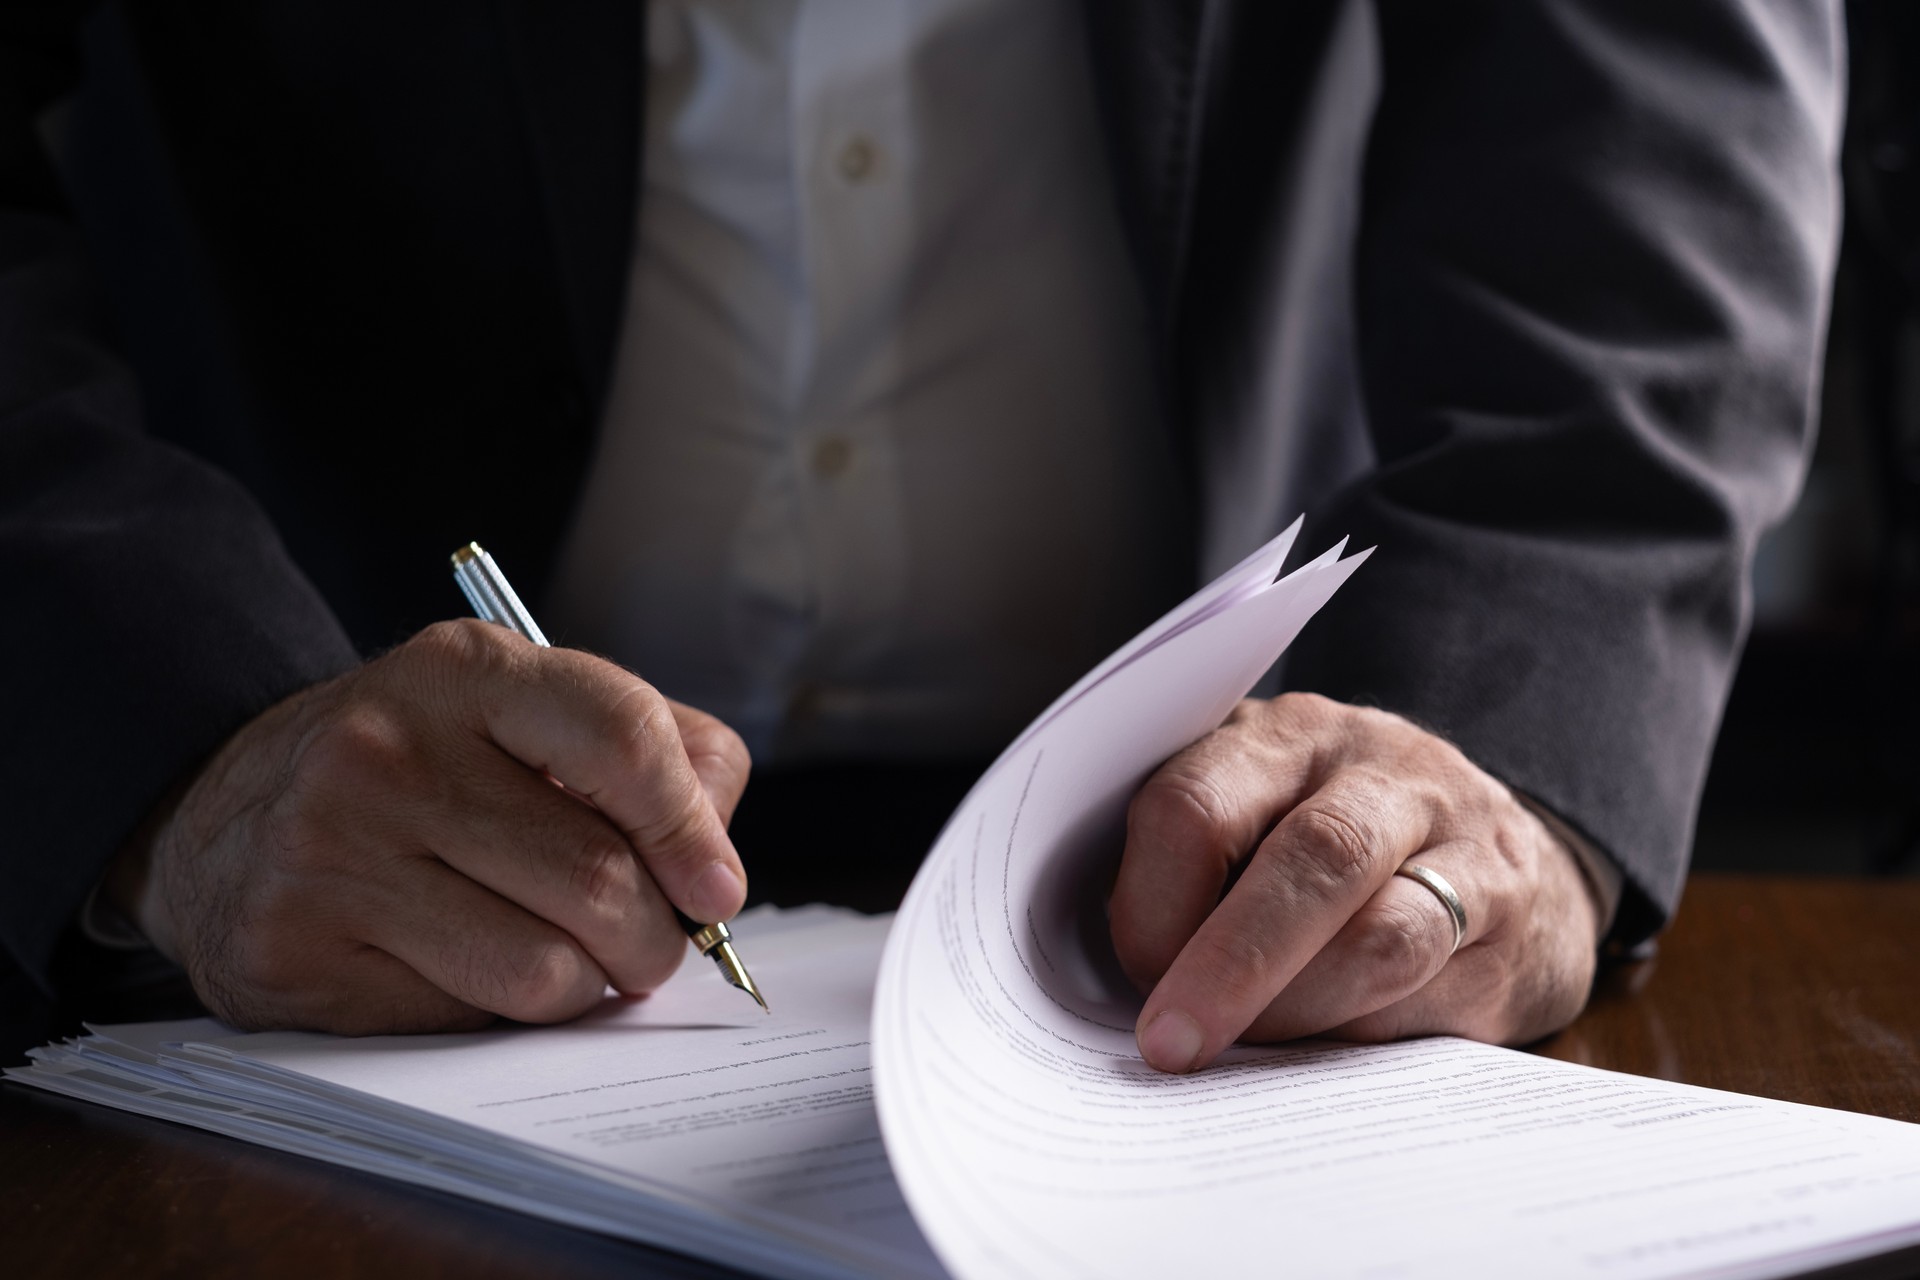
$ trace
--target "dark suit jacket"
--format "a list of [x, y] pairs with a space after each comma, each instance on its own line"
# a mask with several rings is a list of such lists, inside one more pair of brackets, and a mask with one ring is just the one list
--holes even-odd
[[[1189, 459], [1205, 566], [1229, 560], [1305, 507], [1313, 547], [1342, 532], [1380, 552], [1295, 647], [1286, 683], [1398, 710], [1448, 735], [1489, 771], [1535, 796], [1620, 861], [1628, 880], [1617, 936], [1645, 937], [1676, 900], [1705, 764], [1747, 615], [1745, 574], [1759, 529], [1789, 504], [1807, 445], [1836, 223], [1834, 164], [1843, 44], [1834, 4], [1738, 0], [1090, 0], [1086, 7], [1117, 192], [1156, 323], [1167, 421]], [[15, 2], [0, 17], [0, 664], [4, 674], [0, 953], [44, 989], [54, 983], [55, 946], [110, 855], [160, 796], [248, 717], [430, 619], [459, 612], [443, 566], [450, 546], [480, 536], [537, 592], [589, 453], [627, 278], [639, 146], [641, 7], [635, 0], [207, 3], [138, 4], [91, 35], [87, 91], [66, 123], [64, 184], [43, 154], [35, 116], [75, 84], [81, 5]]]

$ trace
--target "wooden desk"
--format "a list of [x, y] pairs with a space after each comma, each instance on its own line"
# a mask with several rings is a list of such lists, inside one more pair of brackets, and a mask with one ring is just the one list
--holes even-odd
[[[482, 1277], [716, 1276], [723, 1273], [684, 1260], [166, 1124], [9, 1088], [0, 1090], [0, 1272], [29, 1277], [104, 1274]], [[1657, 958], [1611, 975], [1584, 1017], [1538, 1050], [1558, 1059], [1920, 1122], [1920, 883], [1876, 883], [1703, 876], [1697, 877]]]
[[1920, 1123], [1920, 881], [1873, 881], [1703, 875], [1692, 878], [1675, 921], [1654, 959], [1606, 974], [1588, 1010], [1570, 1028], [1536, 1048], [1549, 1057], [1654, 1077]]

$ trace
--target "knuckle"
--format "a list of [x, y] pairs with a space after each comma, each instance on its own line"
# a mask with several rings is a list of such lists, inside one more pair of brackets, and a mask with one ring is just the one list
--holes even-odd
[[1273, 966], [1274, 953], [1261, 939], [1243, 931], [1231, 931], [1209, 939], [1202, 946], [1191, 949], [1192, 976], [1202, 984], [1202, 989], [1220, 992], [1236, 1002], [1250, 1000], [1255, 996], [1270, 996], [1268, 976]]
[[1339, 745], [1345, 753], [1372, 752], [1402, 753], [1423, 743], [1438, 746], [1449, 745], [1396, 713], [1377, 707], [1345, 703], [1319, 694], [1300, 692], [1280, 695], [1289, 732], [1307, 731], [1316, 737]]
[[569, 892], [597, 915], [616, 918], [625, 917], [638, 891], [638, 870], [631, 848], [612, 831], [597, 831], [590, 834], [572, 862], [569, 874]]
[[1326, 888], [1341, 888], [1368, 874], [1377, 855], [1369, 821], [1349, 804], [1321, 799], [1302, 806], [1288, 818], [1296, 854], [1309, 873], [1318, 877]]
[[1433, 955], [1431, 922], [1417, 907], [1388, 902], [1376, 908], [1356, 942], [1362, 961], [1363, 978], [1380, 990], [1403, 987], [1423, 975]]
[[1358, 797], [1376, 798], [1388, 796], [1408, 786], [1409, 777], [1391, 763], [1377, 758], [1363, 758], [1344, 765], [1340, 771], [1341, 799], [1331, 802], [1331, 807], [1356, 820], [1366, 819], [1371, 824], [1372, 815], [1367, 802]]
[[711, 860], [711, 837], [713, 830], [701, 797], [690, 791], [665, 802], [652, 816], [642, 834], [647, 857], [658, 864], [691, 866]]
[[506, 652], [507, 629], [475, 618], [461, 618], [436, 622], [423, 629], [395, 654], [424, 658], [437, 665], [447, 664], [463, 667], [497, 662]]
[[1527, 809], [1503, 786], [1498, 793], [1490, 796], [1463, 817], [1472, 831], [1481, 836], [1480, 842], [1529, 896], [1536, 891], [1553, 857], [1563, 857], [1571, 863], [1574, 858], [1571, 849], [1556, 836], [1537, 815]]
[[1290, 726], [1324, 727], [1334, 723], [1360, 709], [1316, 693], [1300, 691], [1292, 691], [1278, 695], [1270, 703], [1274, 719]]
[[442, 963], [453, 995], [465, 1003], [523, 1021], [549, 1020], [571, 1012], [572, 999], [578, 989], [582, 966], [571, 945], [557, 941], [503, 947], [470, 937], [450, 944]]
[[1178, 852], [1197, 853], [1224, 851], [1229, 831], [1226, 800], [1202, 773], [1173, 764], [1159, 771], [1142, 786], [1130, 803], [1128, 814], [1128, 836], [1149, 846]]
[[335, 830], [343, 796], [353, 794], [351, 781], [330, 771], [318, 777], [311, 775], [297, 780], [265, 801], [260, 810], [255, 859], [233, 887], [236, 891], [260, 889], [271, 903], [279, 899], [282, 876], [297, 879], [326, 871], [344, 856]]
[[675, 752], [683, 752], [671, 706], [650, 686], [636, 682], [636, 687], [609, 707], [608, 744], [625, 769], [651, 778], [649, 790], [653, 801], [631, 832], [648, 863], [663, 859], [670, 863], [707, 859], [711, 834], [716, 821], [694, 769], [670, 767]]
[[468, 936], [443, 945], [439, 958], [439, 970], [444, 976], [449, 993], [467, 1004], [511, 1015], [514, 984], [489, 950]]
[[407, 731], [394, 716], [375, 706], [361, 705], [347, 709], [315, 728], [308, 736], [296, 760], [295, 771], [304, 782], [324, 790], [343, 790], [356, 794], [367, 787], [384, 785], [409, 778], [417, 765]]
[[1342, 709], [1357, 730], [1369, 736], [1390, 739], [1416, 736], [1437, 744], [1445, 745], [1443, 740], [1417, 728], [1412, 722], [1397, 714], [1378, 707], [1348, 706]]
[[1327, 714], [1345, 706], [1321, 694], [1308, 691], [1287, 691], [1272, 699], [1272, 705], [1278, 710], [1283, 710], [1295, 715]]
[[636, 772], [647, 772], [657, 767], [662, 757], [662, 744], [677, 740], [678, 733], [669, 704], [652, 686], [636, 680], [627, 690], [607, 702], [598, 735], [623, 766]]
[[716, 718], [704, 716], [681, 728], [682, 743], [691, 758], [711, 760], [736, 775], [745, 775], [750, 767], [750, 754], [744, 741], [737, 732]]
[[577, 1001], [584, 966], [575, 948], [562, 942], [549, 942], [533, 948], [521, 956], [513, 977], [513, 1000], [517, 1015], [529, 1020], [565, 1015], [572, 1012]]

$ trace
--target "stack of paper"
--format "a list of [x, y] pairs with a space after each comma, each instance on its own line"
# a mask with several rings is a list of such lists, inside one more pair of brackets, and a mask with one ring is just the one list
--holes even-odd
[[187, 1124], [568, 1223], [780, 1276], [941, 1275], [903, 1202], [881, 1145], [872, 1098], [868, 1027], [874, 977], [888, 921], [833, 908], [773, 914], [761, 908], [741, 919], [739, 937], [752, 939], [755, 977], [778, 993], [771, 1018], [719, 987], [708, 965], [689, 965], [646, 1000], [610, 999], [592, 1015], [560, 1027], [513, 1027], [461, 1035], [349, 1039], [298, 1033], [240, 1035], [211, 1020], [99, 1028], [77, 1043], [40, 1050], [12, 1077], [64, 1094]]
[[705, 966], [690, 967], [645, 1001], [614, 1000], [569, 1026], [350, 1040], [302, 1034], [239, 1035], [210, 1021], [104, 1028], [8, 1074], [27, 1083], [778, 1276], [1122, 1276], [1238, 1270], [1301, 1275], [1773, 1276], [1920, 1242], [1920, 1127], [1605, 1073], [1457, 1040], [1236, 1050], [1208, 1072], [1163, 1077], [1140, 1063], [1130, 1033], [1138, 1001], [1112, 971], [1099, 895], [1132, 789], [1163, 758], [1216, 725], [1361, 560], [1331, 553], [1276, 582], [1292, 529], [1098, 666], [1023, 733], [954, 812], [894, 923], [824, 908], [743, 916], [738, 928], [774, 1017], [722, 997]]

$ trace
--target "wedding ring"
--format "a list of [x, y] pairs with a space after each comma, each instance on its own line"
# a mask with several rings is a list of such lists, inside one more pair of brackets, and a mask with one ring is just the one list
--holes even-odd
[[1447, 880], [1436, 872], [1424, 866], [1409, 862], [1400, 866], [1395, 873], [1418, 882], [1433, 893], [1447, 909], [1454, 927], [1454, 935], [1449, 957], [1458, 949], [1467, 930], [1467, 916], [1462, 900]]

